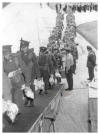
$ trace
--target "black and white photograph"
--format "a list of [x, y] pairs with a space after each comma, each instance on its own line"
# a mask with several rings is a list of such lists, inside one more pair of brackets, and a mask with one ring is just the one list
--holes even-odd
[[27, 0], [27, 2], [22, 1], [22, 2], [17, 1], [15, 2], [6, 1], [2, 2], [2, 9], [1, 7], [2, 15], [2, 35], [0, 41], [2, 58], [1, 56], [2, 70], [2, 95], [1, 93], [2, 110], [1, 112], [2, 118], [1, 122], [2, 126], [1, 133], [98, 133], [98, 72], [98, 1], [96, 0], [84, 1], [68, 0], [56, 2], [57, 1], [51, 2], [49, 0], [46, 2], [41, 1], [39, 2], [31, 2]]

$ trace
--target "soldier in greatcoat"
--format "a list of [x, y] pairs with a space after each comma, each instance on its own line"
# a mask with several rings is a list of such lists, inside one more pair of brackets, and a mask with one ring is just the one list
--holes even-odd
[[94, 76], [94, 69], [96, 65], [96, 57], [95, 53], [90, 46], [87, 46], [88, 54], [87, 61], [87, 65], [89, 76], [88, 80], [91, 81], [93, 80]]
[[[16, 103], [14, 102], [16, 102], [15, 99], [15, 95], [17, 90], [21, 88], [21, 84], [22, 85], [24, 80], [23, 79], [23, 78], [19, 72], [18, 68], [20, 68], [18, 66], [16, 57], [12, 55], [14, 54], [11, 53], [11, 46], [9, 45], [5, 46], [3, 46], [3, 69], [6, 75], [9, 77], [10, 74], [10, 77], [10, 78], [12, 86], [11, 92], [12, 98], [12, 102]], [[17, 72], [15, 75], [14, 72]], [[10, 73], [11, 74], [13, 75], [11, 77]]]
[[75, 75], [76, 67], [76, 62], [78, 59], [78, 52], [76, 44], [74, 45], [72, 45], [71, 48], [71, 52], [73, 56], [74, 63], [73, 68], [73, 72]]
[[53, 74], [55, 74], [55, 70], [57, 69], [57, 62], [55, 57], [53, 53], [53, 50], [50, 50], [49, 48], [48, 53], [49, 57], [50, 56], [52, 64], [53, 70], [52, 68]]
[[[30, 87], [34, 93], [35, 95], [35, 88], [33, 84], [34, 80], [34, 79], [39, 78], [39, 68], [36, 56], [34, 55], [36, 54], [34, 54], [32, 49], [29, 49], [29, 42], [22, 39], [20, 41], [20, 54], [18, 56], [18, 65], [21, 69], [22, 73], [24, 77], [24, 81], [26, 86]], [[30, 100], [30, 101], [29, 103], [28, 98], [25, 97], [25, 103], [23, 103], [27, 106], [33, 106], [34, 104], [34, 100]]]
[[39, 60], [38, 60], [40, 72], [41, 77], [43, 77], [43, 80], [45, 84], [45, 94], [48, 94], [48, 91], [47, 91], [49, 88], [49, 80], [50, 76], [52, 73], [52, 63], [50, 58], [48, 54], [47, 53], [47, 48], [45, 47], [40, 47]]
[[54, 49], [54, 56], [56, 60], [57, 69], [58, 69], [61, 74], [61, 72], [60, 71], [62, 66], [62, 62], [63, 64], [62, 59], [62, 58], [59, 52], [58, 48], [54, 48], [53, 51]]
[[[49, 48], [48, 53], [50, 60], [51, 58], [52, 67], [52, 71], [54, 78], [55, 81], [55, 73], [57, 69], [57, 62], [55, 57], [53, 53], [53, 50], [50, 50]], [[51, 87], [51, 86], [50, 85], [50, 87]]]

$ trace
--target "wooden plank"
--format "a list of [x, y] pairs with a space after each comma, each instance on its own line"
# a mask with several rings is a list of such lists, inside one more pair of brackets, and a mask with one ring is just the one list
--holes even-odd
[[97, 132], [97, 120], [91, 120], [91, 132]]
[[90, 98], [89, 101], [89, 107], [90, 119], [93, 120], [97, 120], [97, 111], [98, 110], [97, 106], [98, 108], [97, 103], [97, 99], [95, 98]]
[[97, 130], [98, 116], [98, 99], [96, 98], [89, 98], [88, 109], [88, 114], [89, 112], [88, 116], [89, 114], [89, 118], [88, 118], [90, 123], [89, 124], [90, 126], [89, 131], [92, 132], [97, 132], [98, 128]]
[[[46, 107], [47, 109], [50, 103], [59, 92], [61, 92], [61, 91], [63, 87], [63, 85], [60, 85], [60, 84], [56, 86], [52, 89], [48, 90], [48, 94], [47, 95], [43, 94], [44, 95], [38, 95], [40, 94], [36, 93], [35, 106], [33, 107], [24, 107], [23, 104], [22, 95], [21, 91], [17, 91], [16, 96], [16, 102], [18, 105], [20, 109], [21, 113], [21, 114], [16, 121], [16, 123], [14, 125], [10, 124], [6, 121], [4, 124], [5, 124], [5, 129], [4, 127], [3, 132], [28, 132], [29, 130], [32, 126], [37, 120], [42, 113], [43, 115], [44, 109], [45, 111]], [[37, 129], [38, 131], [38, 127], [36, 127]]]
[[56, 95], [44, 110], [38, 118], [36, 122], [34, 123], [28, 132], [49, 132], [49, 128], [51, 123], [50, 119], [44, 118], [47, 117], [54, 118], [55, 117], [56, 118], [57, 113], [58, 115], [59, 108], [59, 104], [62, 94], [63, 90], [63, 86], [58, 92]]

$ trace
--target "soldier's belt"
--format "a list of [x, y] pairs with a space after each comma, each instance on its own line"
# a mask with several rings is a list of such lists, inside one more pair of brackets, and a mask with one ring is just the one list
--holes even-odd
[[45, 66], [40, 66], [41, 69], [47, 70], [49, 67], [48, 65], [43, 65]]

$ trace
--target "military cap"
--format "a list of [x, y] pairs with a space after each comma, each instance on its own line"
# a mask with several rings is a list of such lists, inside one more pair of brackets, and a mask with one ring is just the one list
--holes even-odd
[[71, 51], [71, 48], [70, 47], [66, 47], [65, 50], [67, 51]]
[[76, 47], [77, 46], [80, 44], [76, 43]]
[[60, 51], [65, 51], [65, 48], [61, 48]]
[[24, 47], [28, 47], [30, 42], [22, 39], [21, 37], [20, 44], [20, 48]]
[[12, 45], [4, 45], [2, 49], [3, 49], [2, 52], [3, 50], [3, 55], [6, 55], [11, 53], [11, 49]]
[[48, 49], [46, 47], [42, 46], [40, 48], [40, 52], [44, 52]]
[[56, 47], [54, 47], [53, 50], [58, 50], [58, 48]]
[[87, 46], [87, 50], [91, 50], [93, 49], [89, 46]]

